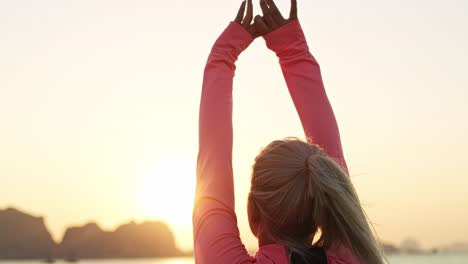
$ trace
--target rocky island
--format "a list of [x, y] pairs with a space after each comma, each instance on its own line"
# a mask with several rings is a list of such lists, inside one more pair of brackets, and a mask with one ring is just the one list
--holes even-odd
[[52, 255], [55, 253], [56, 245], [45, 225], [43, 217], [35, 217], [21, 212], [13, 208], [9, 208], [5, 210], [0, 210], [0, 259], [41, 259]]
[[132, 222], [119, 226], [115, 231], [106, 231], [102, 229], [95, 223], [91, 223], [78, 227], [71, 227], [67, 229], [61, 243], [56, 243], [45, 225], [43, 217], [38, 217], [27, 214], [13, 208], [0, 211], [0, 259], [46, 259], [61, 258], [70, 260], [83, 259], [126, 258], [144, 258], [175, 257], [185, 255], [176, 247], [174, 237], [168, 226], [164, 223], [147, 221], [139, 224]]

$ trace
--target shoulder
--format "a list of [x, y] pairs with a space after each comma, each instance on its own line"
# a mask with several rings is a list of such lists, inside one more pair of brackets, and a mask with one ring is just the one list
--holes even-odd
[[255, 263], [260, 264], [289, 264], [286, 247], [282, 245], [278, 244], [270, 244], [272, 245], [267, 245], [260, 247], [260, 248], [257, 252], [254, 258], [255, 259]]
[[357, 258], [352, 253], [349, 249], [341, 247], [342, 248], [337, 248], [330, 250], [326, 251], [328, 262], [328, 264], [358, 264], [360, 263]]

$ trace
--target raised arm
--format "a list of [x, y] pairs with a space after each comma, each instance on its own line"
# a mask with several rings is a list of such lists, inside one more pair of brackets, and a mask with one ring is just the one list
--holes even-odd
[[[235, 68], [235, 62], [242, 51], [248, 47], [253, 40], [253, 34], [249, 34], [251, 18], [246, 25], [238, 21], [238, 17], [235, 22], [231, 22], [227, 28], [218, 39], [212, 49], [205, 67], [199, 117], [199, 150], [197, 166], [197, 184], [193, 216], [194, 238], [194, 251], [196, 263], [247, 263], [250, 257], [240, 239], [235, 212], [232, 161], [233, 130], [232, 125], [232, 91]], [[241, 8], [242, 14], [241, 21], [243, 16], [244, 2]], [[250, 1], [249, 8], [251, 13], [252, 2]]]
[[325, 90], [319, 65], [310, 52], [307, 42], [297, 16], [297, 4], [296, 0], [292, 0], [291, 14], [289, 19], [284, 19], [273, 1], [274, 0], [262, 0], [261, 5], [264, 13], [264, 17], [256, 17], [255, 19], [259, 26], [268, 47], [276, 53], [279, 59], [283, 74], [287, 84], [289, 91], [299, 115], [304, 131], [309, 142], [316, 144], [323, 148], [329, 156], [333, 158], [348, 172], [347, 166], [344, 158], [339, 131], [335, 116]]

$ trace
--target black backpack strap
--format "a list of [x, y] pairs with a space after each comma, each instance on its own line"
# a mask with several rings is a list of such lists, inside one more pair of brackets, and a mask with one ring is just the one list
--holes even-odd
[[305, 260], [300, 256], [294, 253], [292, 254], [291, 259], [291, 264], [327, 264], [327, 258], [326, 253], [324, 249], [319, 247], [313, 247], [309, 249], [309, 255], [307, 259]]

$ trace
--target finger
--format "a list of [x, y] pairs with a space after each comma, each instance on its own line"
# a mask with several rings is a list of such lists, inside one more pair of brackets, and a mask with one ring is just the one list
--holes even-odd
[[291, 1], [291, 5], [290, 18], [288, 19], [293, 20], [294, 20], [298, 18], [298, 11], [297, 4], [297, 0], [293, 0]]
[[244, 14], [246, 5], [246, 1], [244, 0], [242, 3], [237, 15], [235, 21], [236, 22], [240, 24], [242, 23], [242, 21]]
[[255, 22], [249, 27], [248, 31], [250, 34], [254, 39], [260, 36], [260, 34], [257, 29], [256, 23]]
[[250, 25], [252, 21], [253, 17], [253, 5], [252, 0], [248, 0], [247, 5], [247, 10], [246, 15], [242, 23], [243, 27], [244, 25], [245, 27]]
[[267, 0], [267, 3], [270, 9], [272, 17], [275, 19], [278, 24], [282, 22], [284, 19], [280, 11], [273, 0]]
[[262, 10], [264, 17], [268, 15], [269, 13], [269, 8], [265, 0], [260, 0], [260, 6]]
[[275, 27], [277, 23], [274, 20], [271, 14], [270, 8], [268, 6], [266, 0], [260, 0], [260, 5], [264, 16], [263, 17], [264, 22], [269, 26], [271, 27]]
[[261, 16], [257, 15], [255, 18], [255, 23], [257, 30], [258, 31], [260, 35], [265, 35], [269, 33], [270, 31], [269, 27], [267, 25], [264, 20]]

